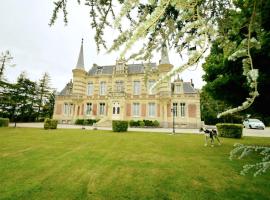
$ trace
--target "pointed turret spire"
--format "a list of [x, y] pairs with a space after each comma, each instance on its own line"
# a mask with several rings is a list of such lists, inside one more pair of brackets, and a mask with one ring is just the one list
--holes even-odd
[[164, 43], [162, 44], [161, 53], [161, 57], [160, 64], [170, 64], [168, 53], [167, 47], [166, 43]]
[[79, 56], [76, 67], [76, 69], [83, 69], [84, 71], [84, 62], [83, 47], [83, 39], [82, 39], [80, 51]]

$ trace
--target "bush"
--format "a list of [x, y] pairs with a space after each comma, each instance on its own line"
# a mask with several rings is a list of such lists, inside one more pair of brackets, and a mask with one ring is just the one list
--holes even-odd
[[153, 126], [153, 121], [149, 120], [143, 120], [145, 126], [149, 126], [149, 127]]
[[140, 121], [140, 119], [138, 122], [140, 127], [144, 127], [145, 125], [144, 121]]
[[128, 121], [114, 120], [113, 119], [112, 124], [113, 132], [126, 132], [128, 128]]
[[56, 120], [51, 119], [47, 118], [46, 118], [44, 122], [44, 129], [47, 129], [45, 130], [50, 129], [57, 129], [57, 127], [58, 121]]
[[241, 138], [242, 136], [243, 129], [243, 125], [242, 124], [238, 124], [222, 123], [218, 123], [220, 124], [216, 124], [216, 125], [218, 132], [219, 136], [229, 138]]
[[139, 123], [140, 121], [129, 120], [131, 121], [129, 123], [130, 127], [138, 127], [141, 125]]
[[0, 127], [8, 127], [9, 125], [9, 118], [0, 118]]
[[155, 127], [159, 127], [159, 123], [156, 119], [153, 123], [154, 128]]
[[91, 126], [95, 123], [99, 121], [98, 119], [77, 119], [75, 122], [76, 125], [90, 125]]
[[75, 122], [76, 125], [84, 125], [84, 119], [77, 119]]
[[145, 120], [141, 121], [141, 120], [136, 121], [134, 120], [130, 120], [129, 123], [130, 127], [146, 127], [144, 126], [151, 127], [159, 127], [159, 123], [156, 119], [155, 121], [149, 120]]

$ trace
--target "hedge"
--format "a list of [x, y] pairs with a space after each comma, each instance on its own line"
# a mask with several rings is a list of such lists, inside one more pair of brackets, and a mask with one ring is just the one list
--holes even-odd
[[140, 120], [136, 121], [134, 120], [130, 120], [129, 122], [129, 126], [132, 127], [146, 127], [144, 126], [149, 127], [157, 127], [159, 126], [159, 122], [157, 120], [151, 121], [153, 120]]
[[117, 120], [113, 120], [112, 122], [112, 126], [113, 132], [126, 132], [128, 128], [128, 121]]
[[243, 125], [241, 124], [222, 123], [218, 123], [220, 124], [216, 124], [216, 125], [218, 132], [218, 133], [220, 137], [233, 138], [240, 138], [242, 137], [243, 129]]
[[8, 127], [9, 125], [9, 118], [0, 118], [0, 127]]
[[56, 120], [51, 119], [47, 118], [46, 118], [44, 122], [44, 129], [57, 129], [57, 127], [58, 121]]
[[90, 125], [91, 126], [95, 123], [99, 121], [98, 119], [77, 119], [75, 122], [76, 125]]

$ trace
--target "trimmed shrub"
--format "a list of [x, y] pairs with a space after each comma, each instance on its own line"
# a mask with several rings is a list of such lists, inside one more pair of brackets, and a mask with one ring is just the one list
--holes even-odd
[[0, 127], [8, 127], [9, 125], [9, 118], [0, 118]]
[[128, 121], [117, 120], [113, 120], [112, 122], [112, 126], [113, 132], [126, 132], [128, 128]]
[[84, 119], [77, 119], [75, 122], [76, 125], [83, 125], [84, 123]]
[[48, 118], [46, 118], [44, 122], [44, 129], [47, 129], [45, 130], [50, 129], [50, 119]]
[[149, 120], [143, 120], [145, 126], [149, 126], [149, 127], [153, 126], [153, 121]]
[[139, 122], [139, 127], [144, 127], [145, 125], [144, 121], [140, 121], [139, 119], [138, 124]]
[[222, 123], [218, 123], [220, 124], [216, 124], [216, 125], [218, 132], [218, 133], [220, 137], [233, 138], [241, 138], [242, 136], [243, 129], [243, 125], [241, 124]]
[[56, 120], [51, 119], [50, 122], [50, 129], [57, 129], [57, 127], [58, 121]]
[[159, 127], [159, 123], [156, 119], [154, 122], [153, 120], [153, 126], [155, 127]]
[[157, 120], [151, 121], [153, 120], [145, 120], [141, 121], [141, 120], [136, 121], [134, 120], [130, 120], [129, 122], [129, 126], [132, 127], [146, 127], [144, 126], [149, 127], [159, 127], [159, 122]]
[[51, 119], [47, 118], [46, 118], [44, 122], [44, 129], [47, 129], [45, 130], [50, 129], [57, 129], [57, 127], [58, 121], [56, 120]]
[[95, 123], [99, 121], [98, 119], [77, 119], [75, 122], [76, 125], [90, 125], [91, 126]]

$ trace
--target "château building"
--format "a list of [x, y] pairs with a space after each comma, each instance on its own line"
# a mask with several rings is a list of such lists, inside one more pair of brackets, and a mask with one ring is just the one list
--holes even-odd
[[[200, 97], [199, 92], [195, 90], [192, 82], [185, 82], [179, 78], [173, 81], [164, 81], [151, 92], [149, 89], [154, 83], [172, 69], [174, 65], [170, 64], [167, 50], [165, 45], [161, 51], [161, 58], [158, 65], [154, 63], [134, 64], [128, 64], [123, 60], [117, 60], [115, 65], [102, 66], [94, 64], [90, 70], [86, 71], [84, 67], [83, 42], [82, 42], [78, 60], [76, 67], [72, 70], [73, 74], [73, 78], [56, 97], [54, 113], [53, 118], [59, 120], [60, 123], [74, 123], [76, 119], [100, 119], [98, 125], [110, 126], [112, 120], [157, 120], [161, 127], [171, 127], [173, 122], [173, 114], [176, 127], [183, 128], [197, 128], [201, 126], [200, 111]], [[147, 70], [148, 73], [147, 80], [145, 75]]]

